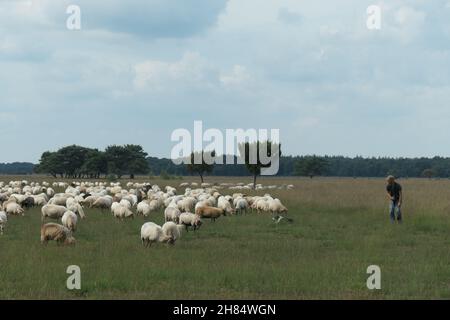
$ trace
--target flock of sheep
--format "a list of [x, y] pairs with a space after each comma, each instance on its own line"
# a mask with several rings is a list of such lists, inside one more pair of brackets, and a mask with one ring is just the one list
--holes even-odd
[[[44, 245], [49, 241], [55, 241], [59, 244], [75, 244], [74, 234], [80, 219], [85, 218], [85, 208], [97, 208], [103, 211], [107, 210], [111, 212], [114, 217], [121, 220], [139, 215], [148, 217], [153, 213], [164, 212], [165, 223], [161, 226], [153, 222], [147, 222], [141, 227], [140, 238], [144, 246], [150, 246], [156, 242], [174, 244], [181, 236], [182, 230], [198, 230], [205, 219], [215, 220], [222, 216], [245, 213], [249, 210], [259, 212], [270, 212], [274, 215], [287, 212], [287, 208], [277, 199], [268, 194], [261, 196], [251, 196], [241, 193], [235, 193], [231, 195], [223, 195], [220, 190], [247, 186], [243, 184], [234, 185], [226, 184], [212, 186], [205, 183], [200, 185], [183, 183], [179, 186], [186, 189], [184, 194], [178, 195], [175, 188], [168, 186], [162, 190], [159, 186], [148, 183], [127, 183], [125, 188], [119, 183], [91, 182], [74, 182], [70, 184], [63, 182], [55, 182], [51, 184], [43, 182], [12, 181], [8, 183], [0, 182], [0, 234], [3, 234], [9, 215], [24, 215], [26, 209], [34, 207], [41, 207], [41, 241]], [[45, 223], [47, 219], [53, 219], [62, 223]], [[55, 193], [56, 189], [65, 190], [61, 193]], [[292, 185], [280, 188], [292, 189]]]

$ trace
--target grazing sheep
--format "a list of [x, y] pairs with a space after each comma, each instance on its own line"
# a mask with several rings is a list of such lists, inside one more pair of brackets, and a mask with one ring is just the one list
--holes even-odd
[[61, 219], [62, 223], [63, 227], [64, 226], [73, 232], [77, 231], [76, 230], [77, 223], [78, 219], [77, 215], [74, 212], [70, 211], [66, 211], [62, 217]]
[[34, 200], [35, 206], [42, 206], [46, 205], [48, 201], [47, 201], [46, 197], [45, 197], [42, 195], [36, 195], [35, 197], [34, 195]]
[[137, 214], [141, 214], [146, 217], [149, 216], [150, 212], [151, 212], [151, 208], [148, 202], [144, 201], [141, 201], [137, 206]]
[[218, 200], [218, 208], [222, 209], [228, 214], [233, 214], [235, 211], [232, 207], [229, 201], [226, 197], [221, 196]]
[[195, 214], [196, 214], [201, 218], [212, 219], [210, 220], [214, 221], [222, 215], [226, 216], [226, 212], [222, 209], [217, 208], [213, 207], [203, 206], [205, 207], [198, 207], [196, 210]]
[[44, 221], [46, 217], [53, 219], [58, 219], [62, 218], [62, 217], [66, 211], [68, 211], [66, 207], [57, 205], [49, 204], [42, 207], [41, 212], [42, 214], [41, 219], [42, 223]]
[[72, 196], [70, 196], [65, 194], [57, 194], [53, 198], [52, 197], [48, 203], [54, 205], [65, 206], [68, 198]]
[[24, 209], [18, 204], [14, 202], [11, 202], [7, 204], [5, 210], [7, 214], [12, 215], [24, 215]]
[[79, 215], [81, 219], [84, 219], [86, 217], [84, 211], [83, 207], [78, 203], [76, 202], [71, 202], [67, 207], [68, 210], [74, 212], [74, 213]]
[[152, 200], [151, 200], [149, 204], [150, 206], [151, 212], [155, 212], [159, 210], [160, 210], [160, 209], [162, 205], [162, 204], [161, 200], [158, 200], [154, 199]]
[[234, 202], [236, 212], [240, 214], [244, 213], [242, 212], [246, 213], [249, 206], [249, 204], [246, 199], [242, 198], [236, 198]]
[[91, 206], [93, 208], [99, 208], [103, 210], [104, 209], [110, 209], [113, 202], [113, 201], [112, 197], [108, 196], [104, 196], [97, 199]]
[[178, 225], [171, 221], [165, 223], [162, 227], [162, 231], [165, 237], [167, 237], [167, 243], [172, 244], [172, 245], [181, 237], [181, 233], [184, 227], [183, 225]]
[[0, 235], [3, 235], [4, 228], [7, 222], [7, 216], [6, 212], [0, 211]]
[[181, 200], [180, 200], [177, 205], [178, 205], [178, 209], [185, 212], [193, 212], [195, 207], [195, 202], [196, 202], [195, 198], [189, 197], [186, 198]]
[[268, 206], [269, 211], [273, 214], [278, 213], [287, 213], [288, 211], [288, 209], [283, 205], [279, 199], [274, 199], [269, 201]]
[[121, 206], [118, 202], [113, 202], [110, 209], [112, 214], [113, 214], [114, 217], [114, 214], [115, 210]]
[[55, 191], [51, 188], [47, 188], [47, 189], [46, 193], [48, 197], [53, 197], [55, 195]]
[[186, 229], [186, 231], [188, 231], [188, 227], [191, 226], [195, 232], [196, 229], [199, 229], [202, 224], [201, 218], [197, 215], [192, 213], [184, 212], [186, 213], [181, 213], [179, 217], [179, 224], [184, 225]]
[[178, 223], [180, 214], [181, 214], [180, 210], [174, 207], [168, 207], [167, 209], [166, 207], [164, 214], [165, 218], [165, 222], [172, 221], [176, 223]]
[[5, 211], [6, 211], [6, 207], [11, 203], [16, 203], [17, 205], [17, 199], [13, 197], [10, 197], [7, 201], [3, 202], [2, 206], [2, 210]]
[[115, 217], [122, 220], [125, 218], [134, 218], [134, 213], [126, 207], [119, 204], [119, 206], [115, 206], [113, 213], [114, 217]]
[[83, 205], [87, 205], [90, 209], [94, 203], [94, 202], [100, 197], [91, 195], [84, 198], [84, 199], [82, 203]]
[[256, 200], [252, 206], [252, 209], [257, 209], [257, 212], [260, 213], [262, 211], [266, 212], [269, 211], [269, 202], [264, 199], [265, 198], [261, 198], [257, 200]]
[[122, 199], [119, 203], [121, 205], [129, 209], [130, 210], [132, 209], [132, 205], [130, 201], [126, 199]]
[[163, 233], [162, 227], [152, 222], [146, 222], [141, 228], [141, 238], [142, 244], [146, 247], [150, 246], [155, 242], [166, 242], [170, 241], [170, 238]]
[[41, 226], [41, 243], [46, 244], [51, 240], [57, 241], [58, 245], [62, 244], [67, 245], [75, 244], [75, 239], [72, 235], [72, 233], [69, 229], [64, 226], [54, 223], [49, 223]]

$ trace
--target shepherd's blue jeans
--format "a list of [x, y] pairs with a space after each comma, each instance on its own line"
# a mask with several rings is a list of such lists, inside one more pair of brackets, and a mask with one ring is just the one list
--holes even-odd
[[391, 221], [395, 221], [396, 219], [399, 221], [401, 221], [402, 220], [401, 209], [398, 205], [398, 202], [394, 202], [392, 201], [390, 205], [390, 217]]

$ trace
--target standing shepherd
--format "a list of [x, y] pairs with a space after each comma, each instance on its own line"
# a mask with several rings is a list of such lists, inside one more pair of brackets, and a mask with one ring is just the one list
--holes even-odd
[[400, 224], [402, 221], [401, 208], [403, 199], [402, 192], [402, 186], [395, 181], [395, 177], [391, 175], [387, 177], [387, 186], [386, 188], [389, 200], [390, 200], [390, 218], [392, 223], [395, 223], [396, 219]]

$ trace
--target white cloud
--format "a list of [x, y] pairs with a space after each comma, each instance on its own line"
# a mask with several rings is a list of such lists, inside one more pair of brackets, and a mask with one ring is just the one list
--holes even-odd
[[221, 72], [219, 66], [210, 63], [195, 52], [186, 52], [179, 61], [170, 62], [157, 60], [149, 60], [139, 63], [134, 66], [135, 75], [134, 84], [137, 89], [146, 89], [158, 91], [174, 89], [181, 87], [194, 87], [201, 88], [206, 90], [211, 89], [218, 88], [222, 85], [228, 88], [235, 88], [246, 84], [251, 78], [250, 74], [245, 66], [236, 64], [229, 70]]
[[249, 80], [250, 82], [251, 77], [249, 73], [246, 68], [246, 67], [240, 65], [236, 65], [232, 68], [231, 72], [225, 73], [220, 76], [220, 82], [224, 85], [229, 87], [232, 86], [236, 86], [245, 85]]
[[155, 60], [149, 60], [139, 63], [134, 66], [135, 75], [134, 84], [139, 89], [147, 88], [157, 90], [161, 90], [179, 85], [187, 86], [202, 85], [210, 85], [212, 80], [214, 81], [213, 75], [215, 71], [213, 69], [205, 60], [201, 58], [199, 54], [194, 52], [186, 52], [179, 61], [170, 62]]

